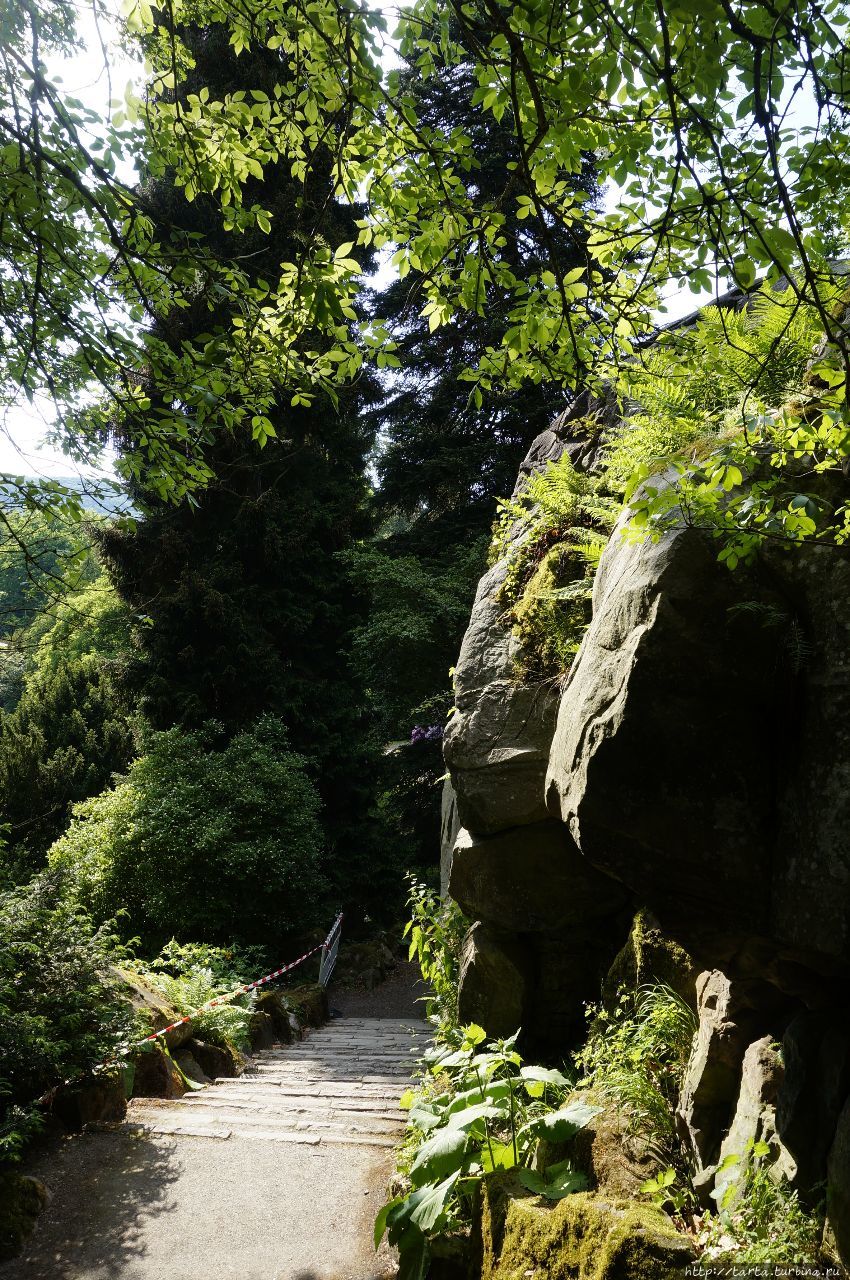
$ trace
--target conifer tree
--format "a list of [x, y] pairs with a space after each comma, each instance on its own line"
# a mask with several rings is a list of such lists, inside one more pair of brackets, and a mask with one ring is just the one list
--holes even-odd
[[[133, 494], [144, 515], [132, 531], [109, 531], [100, 543], [117, 589], [144, 620], [137, 633], [143, 654], [137, 685], [143, 711], [157, 729], [178, 725], [191, 729], [215, 719], [233, 734], [267, 711], [283, 719], [292, 747], [310, 760], [323, 802], [329, 878], [348, 905], [369, 896], [362, 882], [378, 871], [370, 840], [368, 766], [362, 757], [357, 722], [362, 702], [348, 666], [349, 637], [361, 604], [340, 553], [367, 532], [364, 469], [371, 437], [359, 409], [369, 389], [366, 381], [336, 405], [318, 397], [310, 407], [293, 407], [282, 386], [270, 418], [272, 432], [262, 449], [246, 435], [222, 430], [207, 457], [217, 476], [194, 504], [168, 505], [139, 485]], [[149, 184], [148, 199], [165, 221], [203, 236], [206, 249], [224, 261], [236, 259], [253, 280], [272, 279], [281, 261], [292, 260], [303, 238], [322, 236], [331, 248], [356, 239], [357, 209], [331, 200], [330, 157], [315, 159], [306, 186], [292, 179], [287, 163], [268, 165], [246, 200], [256, 198], [271, 215], [271, 230], [225, 231], [218, 206], [204, 197], [191, 202], [166, 176]], [[186, 33], [196, 63], [180, 88], [187, 95], [208, 88], [214, 96], [243, 91], [272, 93], [283, 71], [277, 54], [261, 48], [237, 58], [220, 26]], [[199, 338], [211, 321], [205, 299], [197, 307], [157, 318], [155, 337], [174, 345]]]

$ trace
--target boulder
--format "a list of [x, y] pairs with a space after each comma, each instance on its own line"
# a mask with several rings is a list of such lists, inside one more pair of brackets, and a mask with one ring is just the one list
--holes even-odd
[[[506, 1021], [498, 1002], [483, 993], [488, 961], [477, 950], [490, 950], [496, 939], [508, 958], [522, 948], [526, 956], [521, 982], [517, 975], [512, 990], [525, 989], [521, 999], [517, 993], [514, 1009], [522, 1009], [523, 1045], [547, 1056], [573, 1042], [584, 1023], [584, 1006], [598, 997], [600, 980], [612, 961], [617, 939], [625, 932], [631, 909], [623, 886], [599, 874], [579, 853], [563, 823], [549, 821], [512, 828], [490, 836], [474, 836], [461, 828], [453, 852], [449, 892], [468, 917], [482, 922], [487, 932], [474, 935], [476, 951], [461, 975], [461, 1006], [491, 1034], [501, 1034]], [[516, 937], [517, 941], [505, 949], [504, 940]]]
[[257, 1012], [265, 1014], [270, 1018], [277, 1040], [282, 1043], [290, 1043], [295, 1035], [290, 1018], [290, 1011], [287, 1005], [285, 996], [282, 991], [268, 988], [257, 993], [254, 1007]]
[[127, 1103], [123, 1073], [116, 1069], [73, 1084], [60, 1086], [51, 1096], [50, 1110], [70, 1132], [79, 1132], [86, 1124], [119, 1121], [126, 1115]]
[[178, 1051], [174, 1056], [174, 1060], [179, 1069], [188, 1080], [201, 1085], [211, 1084], [211, 1078], [207, 1075], [194, 1055], [187, 1046]]
[[[509, 562], [504, 557], [490, 568], [480, 581], [454, 674], [455, 712], [445, 729], [443, 752], [455, 794], [458, 824], [476, 835], [494, 834], [502, 829], [542, 821], [546, 816], [543, 786], [558, 706], [558, 691], [548, 682], [523, 683], [516, 676], [520, 647], [502, 597]], [[529, 476], [568, 452], [576, 467], [591, 467], [598, 446], [599, 424], [588, 419], [605, 411], [605, 406], [583, 394], [548, 429], [535, 439], [520, 469], [514, 497], [526, 486]], [[517, 528], [516, 538], [521, 540], [524, 532]]]
[[[112, 972], [119, 981], [128, 1001], [144, 1030], [142, 1034], [150, 1034], [163, 1029], [178, 1020], [181, 1016], [156, 989], [149, 985], [142, 976], [130, 970], [116, 968]], [[175, 1027], [163, 1037], [169, 1049], [174, 1050], [184, 1044], [192, 1035], [192, 1027], [188, 1021]]]
[[557, 1143], [539, 1141], [535, 1157], [535, 1168], [541, 1173], [551, 1165], [569, 1158], [573, 1166], [588, 1176], [591, 1188], [620, 1199], [642, 1199], [641, 1186], [660, 1171], [659, 1157], [650, 1140], [634, 1130], [621, 1106], [604, 1097], [592, 1093], [576, 1092], [566, 1102], [585, 1101], [597, 1109], [597, 1114], [569, 1140]]
[[237, 1050], [230, 1046], [224, 1046], [210, 1043], [194, 1038], [186, 1046], [206, 1077], [212, 1080], [222, 1077], [234, 1077], [240, 1075], [244, 1068], [244, 1060]]
[[38, 1179], [7, 1169], [0, 1169], [0, 1264], [16, 1256], [33, 1230], [38, 1217], [48, 1200], [47, 1188]]
[[453, 851], [459, 829], [459, 822], [457, 812], [457, 799], [450, 778], [446, 777], [443, 784], [441, 806], [440, 892], [444, 899], [448, 893]]
[[141, 1097], [179, 1098], [186, 1092], [186, 1087], [174, 1062], [159, 1044], [151, 1043], [136, 1051], [133, 1058], [135, 1069], [133, 1085], [133, 1097]]
[[328, 1020], [329, 1010], [326, 990], [317, 984], [306, 984], [287, 990], [283, 993], [288, 1007], [295, 1016], [300, 1026], [320, 1027]]
[[256, 1051], [271, 1048], [277, 1041], [274, 1023], [270, 1014], [256, 1009], [251, 1013], [249, 1023], [249, 1038], [252, 1051]]
[[443, 751], [457, 799], [457, 812], [460, 825], [477, 834], [492, 834], [508, 827], [541, 821], [547, 817], [543, 786], [558, 703], [557, 692], [549, 685], [526, 685], [516, 682], [515, 671], [519, 648], [500, 596], [508, 566], [504, 559], [489, 569], [479, 583], [470, 622], [462, 644], [454, 675], [455, 712], [445, 730]]
[[592, 938], [598, 922], [620, 915], [629, 898], [622, 886], [597, 872], [581, 855], [561, 822], [545, 822], [512, 828], [490, 836], [474, 836], [464, 829], [459, 830], [453, 853], [449, 893], [469, 918], [481, 920], [508, 931], [517, 933], [579, 929]]
[[781, 1052], [771, 1036], [766, 1036], [748, 1046], [743, 1058], [739, 1091], [732, 1121], [720, 1149], [713, 1195], [718, 1204], [725, 1205], [735, 1193], [728, 1190], [735, 1184], [740, 1184], [752, 1162], [752, 1147], [762, 1141], [771, 1147], [771, 1161], [776, 1171], [790, 1180], [797, 1173], [794, 1161], [777, 1137], [775, 1106], [784, 1076]]
[[850, 764], [850, 562], [843, 556], [814, 547], [789, 554], [768, 549], [754, 570], [730, 573], [717, 560], [717, 544], [683, 523], [666, 529], [654, 543], [627, 539], [624, 515], [604, 552], [594, 590], [592, 621], [562, 693], [547, 775], [548, 810], [568, 825], [579, 849], [598, 869], [623, 881], [690, 953], [735, 977], [762, 974], [808, 1003], [830, 1001], [850, 966], [850, 788], [846, 787]]
[[719, 970], [701, 973], [696, 983], [699, 1025], [683, 1080], [678, 1110], [680, 1126], [694, 1152], [697, 1170], [695, 1184], [706, 1193], [712, 1182], [722, 1140], [732, 1122], [739, 1093], [742, 1066], [747, 1049], [765, 1030], [765, 1024], [776, 1009], [777, 993], [762, 983], [734, 983]]
[[493, 1037], [503, 1037], [513, 1034], [523, 1025], [531, 981], [531, 975], [527, 952], [515, 940], [494, 934], [483, 924], [475, 923], [467, 934], [461, 951], [458, 1011], [461, 1024], [478, 1023]]
[[844, 1265], [850, 1267], [850, 1098], [848, 1098], [840, 1115], [828, 1159], [827, 1172], [827, 1215], [837, 1253]]
[[698, 972], [692, 958], [678, 943], [663, 932], [654, 917], [644, 909], [635, 915], [627, 942], [618, 953], [602, 983], [602, 1003], [611, 1012], [617, 1005], [622, 991], [634, 991], [647, 984], [660, 984], [671, 988], [693, 1009], [697, 1008], [696, 981]]
[[694, 1258], [694, 1249], [660, 1210], [597, 1193], [575, 1193], [552, 1205], [525, 1191], [512, 1173], [486, 1178], [477, 1228], [480, 1235], [481, 1280], [520, 1280], [523, 1276], [570, 1277], [576, 1280], [623, 1280], [636, 1276], [644, 1280], [674, 1280]]
[[795, 1185], [804, 1193], [817, 1193], [817, 1189], [825, 1180], [827, 1158], [842, 1107], [850, 1092], [850, 1023], [848, 1011], [839, 1009], [821, 1012], [805, 1011], [797, 1015], [786, 1029], [782, 1042], [784, 1072], [776, 1107], [776, 1127], [783, 1144], [789, 1150], [797, 1166]]
[[546, 781], [549, 811], [567, 824], [581, 852], [599, 869], [624, 881], [685, 946], [695, 922], [716, 921], [746, 934], [766, 927], [770, 901], [762, 888], [769, 873], [768, 833], [774, 798], [772, 782], [763, 765], [763, 754], [775, 731], [771, 681], [765, 679], [763, 648], [754, 642], [751, 622], [729, 620], [742, 586], [716, 559], [716, 548], [693, 529], [670, 529], [652, 544], [626, 541], [621, 520], [603, 554], [594, 589], [592, 619], [561, 699]]

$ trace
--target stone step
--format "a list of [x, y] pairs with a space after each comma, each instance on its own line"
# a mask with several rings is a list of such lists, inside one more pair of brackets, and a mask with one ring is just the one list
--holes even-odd
[[188, 1109], [215, 1114], [231, 1111], [237, 1114], [261, 1114], [267, 1116], [303, 1117], [307, 1120], [314, 1119], [318, 1122], [328, 1119], [337, 1118], [366, 1123], [379, 1122], [397, 1127], [404, 1125], [404, 1115], [390, 1110], [350, 1108], [344, 1104], [325, 1107], [308, 1105], [273, 1106], [248, 1098], [230, 1097], [223, 1099], [213, 1096], [205, 1097], [195, 1095], [182, 1098], [178, 1104]]
[[245, 1097], [283, 1107], [288, 1099], [308, 1101], [312, 1098], [322, 1098], [326, 1101], [333, 1102], [349, 1097], [367, 1111], [371, 1107], [388, 1107], [401, 1110], [398, 1106], [398, 1094], [394, 1089], [369, 1096], [353, 1092], [333, 1093], [324, 1093], [319, 1089], [301, 1089], [290, 1085], [269, 1083], [264, 1080], [251, 1080], [245, 1084], [222, 1080], [191, 1096], [196, 1097], [227, 1098]]
[[396, 1138], [381, 1133], [357, 1132], [341, 1127], [317, 1130], [270, 1125], [253, 1126], [244, 1124], [203, 1123], [193, 1120], [183, 1120], [169, 1113], [142, 1119], [119, 1127], [125, 1131], [132, 1132], [142, 1131], [165, 1136], [192, 1137], [220, 1140], [240, 1138], [288, 1143], [317, 1147], [322, 1144], [337, 1145], [372, 1146], [391, 1148], [396, 1145]]
[[292, 1065], [294, 1067], [300, 1064], [315, 1067], [322, 1067], [326, 1070], [343, 1070], [350, 1072], [359, 1067], [357, 1074], [362, 1074], [366, 1071], [372, 1072], [386, 1069], [390, 1074], [405, 1071], [410, 1072], [416, 1064], [415, 1060], [404, 1057], [393, 1057], [375, 1054], [366, 1055], [356, 1054], [346, 1055], [328, 1052], [327, 1054], [294, 1055], [288, 1058], [270, 1059], [266, 1061], [282, 1066]]
[[[264, 1073], [242, 1077], [246, 1087], [274, 1087], [282, 1093], [303, 1096], [320, 1095], [324, 1097], [343, 1096], [359, 1097], [363, 1099], [377, 1099], [396, 1098], [394, 1089], [381, 1084], [366, 1084], [356, 1081], [344, 1081], [333, 1079], [322, 1081], [305, 1081], [294, 1079], [290, 1073]], [[227, 1087], [223, 1078], [213, 1087], [218, 1088]]]
[[222, 1091], [216, 1090], [205, 1095], [193, 1094], [179, 1100], [182, 1104], [188, 1100], [195, 1106], [195, 1100], [202, 1106], [223, 1106], [240, 1101], [263, 1107], [273, 1112], [309, 1111], [319, 1113], [332, 1109], [348, 1111], [352, 1114], [386, 1114], [403, 1121], [405, 1113], [391, 1104], [373, 1101], [371, 1105], [352, 1105], [337, 1097], [313, 1103], [307, 1098], [280, 1096], [269, 1092], [245, 1091]]
[[[398, 1136], [403, 1126], [395, 1117], [385, 1117], [368, 1114], [350, 1114], [342, 1112], [330, 1112], [325, 1115], [295, 1112], [275, 1112], [262, 1108], [253, 1109], [246, 1107], [218, 1107], [207, 1110], [191, 1106], [184, 1109], [186, 1114], [193, 1112], [199, 1124], [229, 1128], [236, 1132], [254, 1128], [275, 1129], [297, 1132], [365, 1134], [371, 1133], [389, 1137]], [[198, 1117], [198, 1110], [205, 1113]], [[195, 1123], [194, 1117], [190, 1122]]]

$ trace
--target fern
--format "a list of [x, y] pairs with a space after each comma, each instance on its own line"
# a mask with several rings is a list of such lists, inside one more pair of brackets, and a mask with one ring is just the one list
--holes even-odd
[[[780, 292], [765, 285], [740, 312], [712, 305], [704, 309], [693, 328], [667, 332], [620, 371], [618, 393], [633, 409], [619, 429], [606, 442], [606, 476], [611, 487], [624, 492], [634, 474], [661, 471], [675, 458], [693, 458], [701, 449], [727, 433], [739, 434], [748, 417], [755, 418], [803, 393], [805, 371], [823, 331], [814, 310], [801, 304], [793, 288]], [[842, 290], [838, 282], [833, 290], [836, 303]]]

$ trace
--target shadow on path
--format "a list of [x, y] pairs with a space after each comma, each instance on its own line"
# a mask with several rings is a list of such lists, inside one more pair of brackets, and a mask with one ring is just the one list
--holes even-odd
[[21, 1257], [0, 1267], [1, 1280], [57, 1280], [89, 1274], [98, 1280], [124, 1280], [147, 1253], [139, 1219], [171, 1214], [176, 1206], [171, 1192], [179, 1170], [173, 1150], [142, 1137], [123, 1133], [93, 1133], [68, 1137], [48, 1147], [28, 1165], [27, 1171], [47, 1182], [52, 1197]]

